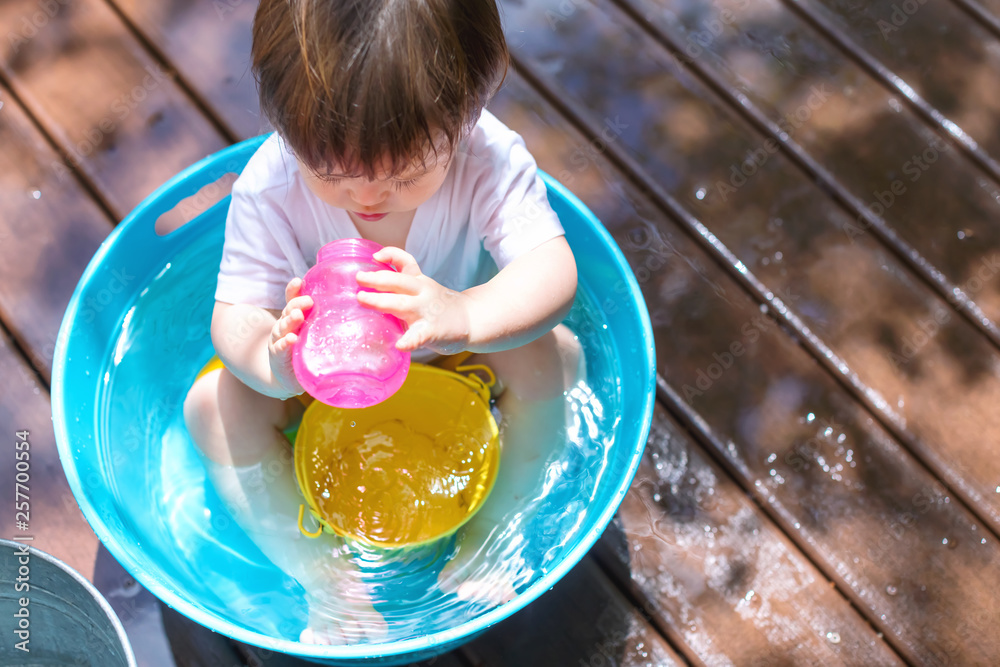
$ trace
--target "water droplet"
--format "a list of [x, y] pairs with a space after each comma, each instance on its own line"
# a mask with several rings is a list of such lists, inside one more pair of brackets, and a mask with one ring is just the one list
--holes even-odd
[[826, 639], [830, 642], [834, 644], [839, 644], [841, 640], [839, 633], [831, 631], [826, 633]]
[[700, 187], [695, 193], [696, 198], [699, 200], [703, 200], [705, 197], [707, 193], [707, 189], [703, 187]]
[[995, 490], [997, 492], [995, 493], [1000, 493], [1000, 485], [998, 485]]
[[811, 412], [807, 414], [806, 419], [807, 423], [812, 423], [815, 419], [815, 414]]
[[770, 262], [769, 258], [767, 257], [763, 257], [761, 260], [761, 264], [765, 266], [767, 266]]
[[744, 598], [746, 601], [750, 601], [754, 596], [755, 594], [754, 590], [750, 589], [746, 594]]
[[777, 454], [773, 453], [769, 455], [767, 459], [766, 458], [767, 463], [771, 463], [776, 460], [776, 455]]
[[783, 253], [780, 251], [776, 251], [774, 255], [775, 262], [776, 261], [781, 261], [783, 257]]
[[662, 498], [661, 494], [657, 493], [655, 493], [652, 497], [653, 501], [658, 503], [660, 502]]
[[29, 196], [36, 200], [40, 199], [41, 195], [41, 191], [36, 189], [33, 189], [29, 191]]
[[886, 587], [886, 593], [891, 596], [895, 596], [898, 592], [896, 587], [891, 585], [890, 585]]
[[981, 544], [986, 544], [986, 538], [982, 538], [981, 540]]
[[352, 428], [356, 426], [356, 422], [355, 421], [351, 421], [350, 423], [350, 427], [352, 427]]

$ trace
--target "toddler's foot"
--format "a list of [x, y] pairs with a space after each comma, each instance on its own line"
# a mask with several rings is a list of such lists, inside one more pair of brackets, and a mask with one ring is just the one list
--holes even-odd
[[360, 617], [332, 618], [324, 615], [316, 616], [310, 610], [309, 625], [300, 633], [299, 640], [302, 643], [324, 645], [342, 645], [364, 643], [376, 643], [384, 641], [387, 636], [387, 626], [381, 615], [372, 609], [371, 613]]
[[355, 573], [347, 572], [333, 591], [308, 591], [306, 597], [309, 607], [308, 626], [300, 633], [299, 641], [303, 643], [326, 645], [335, 645], [382, 642], [388, 637], [388, 626], [382, 615], [373, 607], [369, 589], [364, 582], [353, 580]]
[[438, 577], [438, 585], [443, 592], [457, 595], [460, 600], [496, 606], [513, 600], [517, 595], [514, 585], [515, 582], [507, 568], [494, 569], [479, 576], [478, 572], [469, 573], [463, 565], [461, 557], [457, 557], [446, 563]]
[[463, 601], [476, 602], [493, 606], [497, 606], [513, 600], [517, 595], [512, 582], [501, 574], [495, 578], [488, 578], [480, 580], [473, 580], [462, 582], [454, 593]]

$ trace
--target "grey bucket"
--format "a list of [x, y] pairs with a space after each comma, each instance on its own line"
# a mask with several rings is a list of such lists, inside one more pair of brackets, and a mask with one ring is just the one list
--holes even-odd
[[[0, 539], [0, 630], [0, 666], [135, 667], [136, 661], [122, 624], [100, 592], [77, 572], [56, 558], [24, 543]], [[26, 652], [17, 647], [26, 637], [29, 643], [20, 645], [30, 650]]]

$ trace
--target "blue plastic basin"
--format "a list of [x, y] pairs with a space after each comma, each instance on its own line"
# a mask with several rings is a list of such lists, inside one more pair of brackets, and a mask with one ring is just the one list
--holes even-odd
[[[177, 257], [217, 272], [229, 196], [172, 233], [160, 237], [153, 229], [158, 217], [229, 172], [239, 173], [266, 137], [256, 137], [209, 156], [175, 176], [144, 201], [109, 235], [88, 265], [69, 303], [57, 340], [52, 383], [53, 418], [60, 457], [71, 488], [87, 520], [106, 547], [133, 577], [167, 604], [202, 625], [243, 642], [325, 664], [403, 664], [445, 652], [519, 610], [551, 587], [582, 558], [607, 526], [633, 480], [650, 428], [655, 380], [653, 339], [648, 314], [637, 284], [621, 252], [603, 226], [575, 196], [544, 173], [551, 204], [560, 217], [578, 263], [580, 288], [599, 306], [608, 325], [606, 350], [618, 375], [602, 383], [622, 412], [613, 419], [613, 441], [592, 502], [588, 502], [579, 530], [551, 567], [512, 601], [446, 630], [379, 645], [309, 646], [249, 627], [245, 620], [260, 604], [287, 604], [288, 583], [277, 582], [250, 541], [220, 513], [184, 516], [179, 508], [203, 507], [211, 502], [194, 458], [171, 443], [182, 442], [182, 402], [196, 372], [212, 353], [208, 332], [215, 285], [212, 280], [186, 281]], [[249, 602], [241, 614], [228, 611], [219, 598], [233, 594], [232, 587]], [[155, 299], [156, 310], [143, 306]], [[192, 247], [202, 254], [190, 259]]]

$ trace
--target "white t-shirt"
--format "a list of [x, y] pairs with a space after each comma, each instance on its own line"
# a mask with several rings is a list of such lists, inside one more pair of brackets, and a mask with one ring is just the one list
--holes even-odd
[[[422, 272], [446, 287], [460, 291], [485, 282], [519, 256], [564, 233], [563, 228], [548, 203], [545, 186], [521, 137], [485, 110], [472, 131], [459, 145], [441, 188], [417, 209], [403, 249], [415, 257]], [[284, 290], [289, 281], [315, 265], [318, 248], [333, 240], [361, 237], [346, 211], [326, 204], [309, 190], [291, 153], [275, 132], [255, 152], [234, 185], [225, 231], [225, 239], [215, 299], [229, 303], [244, 303], [271, 309], [285, 308]]]

